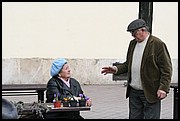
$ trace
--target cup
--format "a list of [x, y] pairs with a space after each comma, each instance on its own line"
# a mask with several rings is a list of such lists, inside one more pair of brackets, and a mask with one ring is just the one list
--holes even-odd
[[75, 100], [70, 100], [70, 106], [73, 107], [77, 107], [77, 101]]
[[63, 101], [62, 104], [63, 102], [63, 107], [69, 107], [69, 101]]
[[61, 101], [55, 101], [54, 104], [54, 108], [60, 108], [61, 106]]
[[85, 107], [86, 105], [86, 100], [79, 100], [79, 107]]

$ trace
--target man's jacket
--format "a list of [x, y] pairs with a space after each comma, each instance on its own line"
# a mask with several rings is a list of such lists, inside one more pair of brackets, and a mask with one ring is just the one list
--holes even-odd
[[[157, 91], [158, 89], [163, 90], [168, 93], [169, 93], [170, 85], [172, 74], [172, 65], [170, 55], [164, 42], [163, 42], [158, 38], [154, 36], [150, 35], [146, 45], [144, 51], [143, 55], [140, 69], [140, 73], [141, 81], [144, 92], [146, 98], [149, 103], [153, 103], [159, 101], [158, 97], [157, 96]], [[133, 41], [132, 39], [129, 45], [126, 60], [122, 65], [117, 65], [118, 71], [115, 75], [117, 75], [123, 73], [128, 73], [128, 84], [127, 88], [126, 97], [127, 99], [129, 96], [129, 89], [130, 91], [129, 83], [131, 83], [131, 68], [133, 53], [137, 41], [134, 39]]]

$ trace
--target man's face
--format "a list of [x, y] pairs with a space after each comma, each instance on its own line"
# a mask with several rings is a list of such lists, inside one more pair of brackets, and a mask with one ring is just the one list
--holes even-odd
[[142, 28], [140, 28], [134, 31], [131, 31], [131, 35], [135, 38], [137, 42], [142, 42], [146, 37], [146, 35], [147, 31], [146, 31]]

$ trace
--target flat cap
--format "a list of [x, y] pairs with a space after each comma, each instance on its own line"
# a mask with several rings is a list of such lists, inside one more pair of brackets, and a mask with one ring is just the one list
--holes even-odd
[[146, 22], [142, 19], [137, 19], [133, 21], [128, 25], [127, 30], [128, 31], [134, 31], [138, 29], [143, 27], [147, 27]]

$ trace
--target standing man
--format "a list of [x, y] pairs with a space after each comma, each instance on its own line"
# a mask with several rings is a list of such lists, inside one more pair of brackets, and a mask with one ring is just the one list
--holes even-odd
[[164, 42], [158, 38], [150, 34], [148, 27], [143, 19], [136, 19], [129, 24], [126, 31], [130, 32], [134, 39], [130, 41], [128, 50], [126, 60], [122, 65], [103, 67], [101, 73], [105, 75], [109, 73], [117, 75], [124, 73], [128, 73], [128, 85], [127, 87], [126, 98], [130, 97], [129, 98], [129, 119], [160, 119], [161, 105], [161, 100], [165, 98], [169, 92], [171, 79], [172, 75], [172, 65], [170, 55], [166, 46]]

